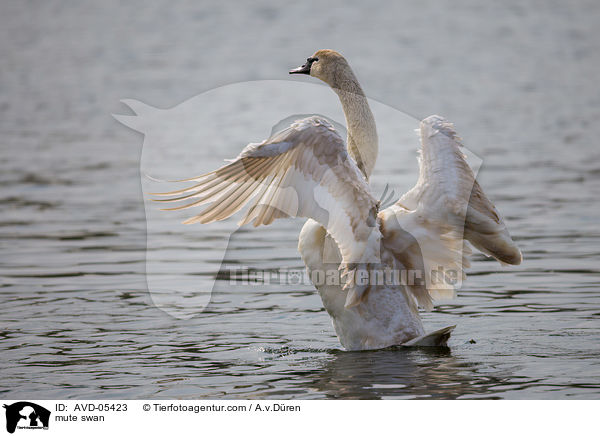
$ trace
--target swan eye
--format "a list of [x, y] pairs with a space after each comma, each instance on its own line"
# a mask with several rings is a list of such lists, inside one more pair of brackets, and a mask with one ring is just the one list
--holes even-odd
[[310, 63], [312, 63], [318, 61], [318, 58], [312, 57], [311, 58], [307, 58], [307, 62]]

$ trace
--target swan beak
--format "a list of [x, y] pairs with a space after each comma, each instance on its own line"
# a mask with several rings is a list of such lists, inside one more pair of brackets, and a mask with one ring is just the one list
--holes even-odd
[[289, 74], [305, 74], [310, 75], [311, 69], [312, 64], [317, 61], [318, 61], [318, 58], [314, 57], [309, 57], [304, 65], [289, 71]]
[[289, 74], [305, 74], [309, 75], [310, 73], [311, 66], [311, 62], [306, 62], [305, 64], [289, 71]]

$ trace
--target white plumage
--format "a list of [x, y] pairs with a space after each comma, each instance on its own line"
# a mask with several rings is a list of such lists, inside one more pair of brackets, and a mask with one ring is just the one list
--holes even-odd
[[426, 335], [417, 308], [432, 309], [432, 298], [454, 296], [454, 286], [448, 275], [455, 274], [456, 281], [460, 281], [468, 264], [469, 242], [478, 249], [504, 263], [519, 264], [522, 256], [511, 238], [498, 212], [482, 191], [460, 149], [461, 145], [452, 124], [438, 116], [430, 116], [420, 123], [420, 174], [416, 185], [395, 204], [381, 211], [367, 181], [377, 156], [377, 137], [374, 120], [363, 92], [346, 61], [340, 54], [330, 50], [319, 50], [301, 67], [291, 72], [310, 74], [327, 82], [340, 97], [348, 126], [348, 148], [330, 123], [321, 117], [310, 117], [298, 121], [259, 144], [250, 144], [232, 161], [216, 171], [189, 179], [193, 186], [163, 194], [171, 198], [156, 200], [164, 202], [189, 201], [170, 210], [191, 208], [207, 204], [212, 204], [185, 223], [207, 223], [228, 218], [245, 206], [250, 205], [240, 224], [268, 225], [277, 218], [296, 217], [309, 218], [300, 235], [299, 250], [310, 274], [320, 272], [333, 280], [315, 283], [342, 345], [348, 350], [373, 349], [402, 344], [419, 345], [442, 345], [447, 342], [452, 326]]

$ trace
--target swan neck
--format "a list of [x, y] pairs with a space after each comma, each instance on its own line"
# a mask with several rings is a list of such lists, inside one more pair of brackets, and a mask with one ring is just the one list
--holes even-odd
[[367, 179], [372, 173], [378, 153], [378, 140], [375, 121], [366, 97], [361, 87], [352, 71], [348, 69], [341, 80], [336, 81], [332, 87], [338, 96], [341, 102], [345, 117], [347, 126], [347, 144], [349, 153], [357, 163], [358, 166]]

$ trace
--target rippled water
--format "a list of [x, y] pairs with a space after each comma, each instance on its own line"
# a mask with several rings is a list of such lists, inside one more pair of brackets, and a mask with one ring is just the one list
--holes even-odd
[[[159, 4], [105, 2], [94, 7], [58, 2], [1, 4], [0, 51], [4, 63], [0, 75], [1, 198], [0, 231], [1, 372], [0, 392], [4, 397], [63, 398], [598, 398], [600, 391], [600, 309], [599, 232], [600, 154], [595, 131], [600, 109], [596, 80], [599, 5], [584, 1], [526, 6], [518, 2], [492, 8], [454, 2], [452, 11], [435, 2], [390, 10], [390, 5], [338, 5], [318, 15], [309, 1], [274, 9], [268, 2], [251, 7]], [[117, 123], [109, 114], [126, 111], [117, 101], [130, 96], [160, 107], [171, 107], [201, 92], [230, 83], [260, 79], [287, 79], [286, 71], [323, 46], [338, 49], [348, 57], [371, 98], [419, 117], [438, 112], [454, 121], [467, 146], [483, 159], [479, 181], [503, 214], [526, 259], [521, 266], [504, 268], [477, 254], [459, 298], [423, 315], [427, 330], [457, 324], [448, 350], [404, 349], [354, 353], [342, 352], [317, 293], [307, 286], [231, 286], [228, 281], [218, 280], [208, 309], [188, 319], [178, 319], [156, 308], [147, 287], [145, 273], [146, 225], [139, 170], [142, 136]], [[268, 228], [240, 230], [231, 241], [226, 261], [261, 269], [303, 266], [295, 249], [301, 221], [289, 221]], [[190, 245], [171, 246], [164, 254], [165, 268], [184, 281], [175, 259], [200, 256], [195, 277], [213, 278], [220, 268], [219, 248], [228, 242], [228, 227], [218, 224], [187, 235]], [[383, 144], [374, 182], [379, 188], [392, 178], [405, 190], [415, 178], [414, 143]], [[212, 159], [230, 157], [252, 138], [244, 138], [247, 126], [233, 118], [217, 147], [198, 149]], [[182, 178], [194, 167], [190, 160], [182, 163]], [[282, 113], [272, 124], [292, 114]]]

